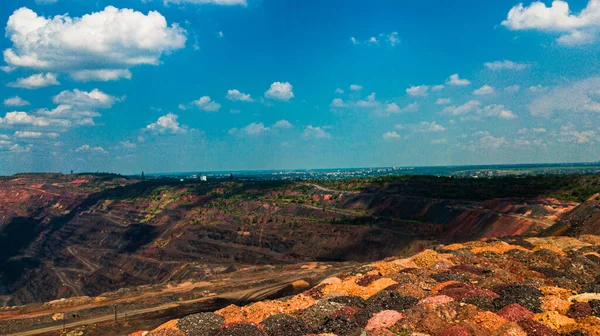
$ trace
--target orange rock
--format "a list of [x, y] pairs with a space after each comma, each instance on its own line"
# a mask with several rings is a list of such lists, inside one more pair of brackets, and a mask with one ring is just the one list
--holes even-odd
[[484, 311], [478, 313], [473, 319], [476, 324], [490, 331], [494, 331], [498, 329], [503, 325], [509, 322], [509, 321], [498, 315], [494, 313], [488, 311]]
[[292, 285], [295, 291], [301, 291], [309, 288], [310, 286], [310, 285], [307, 281], [303, 280], [298, 280], [294, 282], [293, 281]]
[[574, 324], [576, 322], [575, 320], [560, 314], [556, 311], [550, 311], [548, 312], [540, 313], [534, 315], [533, 319], [538, 322], [547, 326], [553, 329], [560, 329], [560, 328], [570, 324]]
[[244, 322], [246, 321], [246, 317], [242, 308], [236, 305], [233, 304], [214, 312], [216, 313], [214, 314], [222, 315], [225, 319], [225, 324]]
[[173, 319], [175, 320], [171, 320], [161, 325], [153, 330], [151, 331], [154, 332], [159, 331], [165, 329], [172, 329], [179, 330], [176, 325], [179, 320], [177, 319]]
[[450, 285], [456, 284], [460, 283], [457, 281], [451, 280], [449, 281], [443, 282], [438, 284], [433, 287], [432, 287], [430, 291], [431, 295], [436, 295], [444, 288]]

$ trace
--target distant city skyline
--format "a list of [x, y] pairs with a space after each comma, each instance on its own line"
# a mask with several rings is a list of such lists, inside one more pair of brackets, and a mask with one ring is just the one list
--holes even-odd
[[45, 171], [100, 171], [134, 174], [155, 172], [317, 169], [348, 167], [391, 167], [573, 162], [600, 161], [600, 0], [522, 2], [516, 0], [451, 2], [438, 0], [426, 2], [335, 0], [328, 1], [296, 0], [100, 0], [92, 2], [73, 0], [25, 0], [0, 3], [0, 20], [6, 29], [0, 44], [3, 56], [0, 60], [0, 175]]

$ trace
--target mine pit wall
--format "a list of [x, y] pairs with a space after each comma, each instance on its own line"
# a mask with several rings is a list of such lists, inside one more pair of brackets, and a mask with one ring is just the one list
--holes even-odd
[[[122, 208], [111, 208], [110, 215], [101, 211], [100, 203], [111, 194], [93, 196], [81, 205], [78, 212], [60, 219], [39, 245], [28, 244], [31, 260], [15, 259], [13, 279], [2, 274], [0, 295], [13, 295], [7, 304], [24, 304], [77, 295], [52, 269], [56, 267], [76, 269], [61, 274], [84, 295], [95, 295], [125, 287], [147, 284], [155, 284], [170, 279], [200, 278], [204, 275], [201, 268], [177, 270], [182, 266], [193, 263], [205, 265], [286, 264], [316, 260], [323, 261], [374, 261], [393, 255], [410, 253], [426, 247], [429, 241], [436, 240], [446, 242], [522, 234], [532, 234], [541, 230], [540, 224], [526, 218], [506, 216], [511, 213], [524, 214], [533, 208], [508, 200], [498, 200], [484, 204], [477, 202], [368, 194], [347, 194], [340, 197], [335, 207], [365, 214], [373, 219], [367, 224], [359, 221], [358, 225], [331, 223], [332, 219], [343, 217], [323, 210], [293, 205], [280, 208], [282, 214], [307, 217], [312, 220], [300, 220], [295, 225], [270, 223], [262, 224], [239, 233], [239, 223], [228, 218], [218, 225], [204, 226], [191, 225], [181, 228], [181, 235], [172, 238], [166, 246], [156, 247], [156, 240], [175, 226], [182, 215], [176, 206], [151, 224], [139, 223], [144, 207]], [[76, 257], [73, 252], [85, 258], [90, 266]]]

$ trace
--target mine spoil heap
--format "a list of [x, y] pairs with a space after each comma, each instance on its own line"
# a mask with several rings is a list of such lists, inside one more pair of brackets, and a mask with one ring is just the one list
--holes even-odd
[[389, 258], [325, 280], [313, 288], [297, 295], [276, 300], [259, 302], [243, 307], [231, 305], [212, 313], [201, 313], [170, 321], [151, 331], [139, 331], [129, 336], [239, 335], [248, 336], [258, 335], [281, 336], [309, 335], [372, 336], [416, 335], [455, 336], [480, 335], [600, 336], [600, 236], [583, 235], [578, 237], [516, 238], [482, 240], [436, 247], [405, 259]]

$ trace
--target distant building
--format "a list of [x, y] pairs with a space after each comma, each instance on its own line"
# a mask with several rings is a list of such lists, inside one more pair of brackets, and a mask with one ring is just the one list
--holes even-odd
[[207, 176], [204, 175], [200, 177], [200, 180], [203, 181], [207, 181]]

